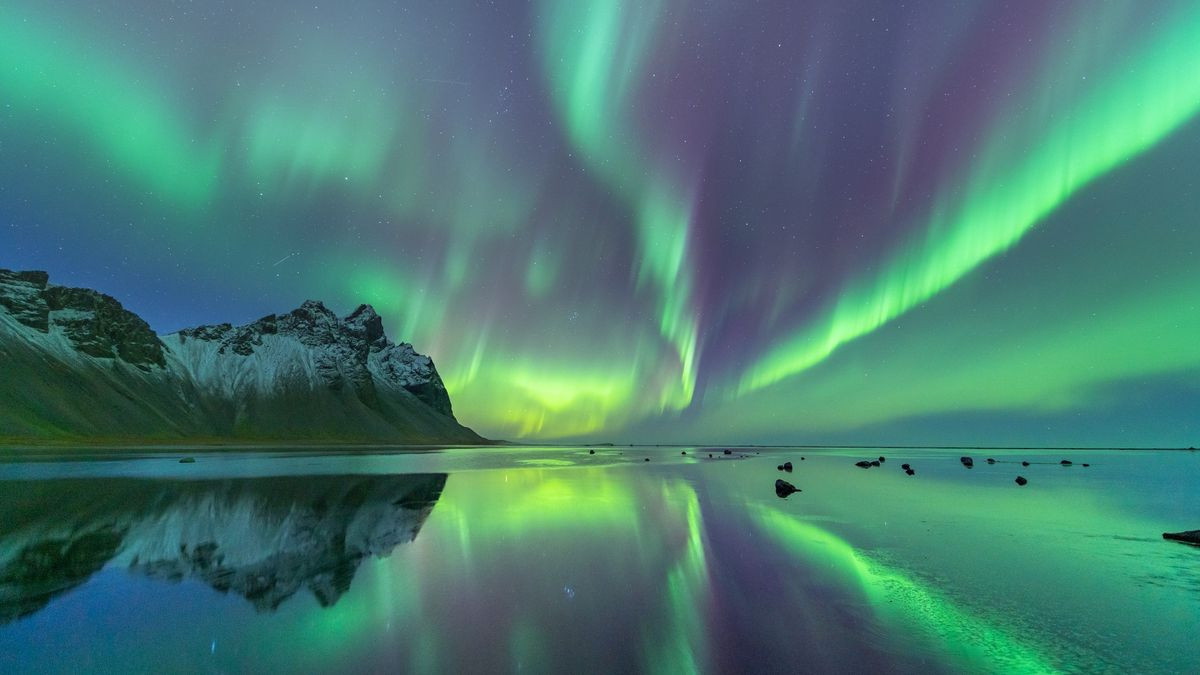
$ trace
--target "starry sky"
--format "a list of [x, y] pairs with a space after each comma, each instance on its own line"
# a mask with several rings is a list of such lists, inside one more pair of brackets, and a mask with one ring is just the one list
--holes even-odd
[[434, 356], [462, 421], [487, 436], [513, 439], [781, 443], [1200, 445], [1200, 5], [1191, 0], [1012, 1], [780, 0], [284, 1], [0, 0], [0, 267], [48, 270], [54, 282], [103, 289], [164, 332], [202, 323], [243, 322], [316, 298], [342, 313], [365, 301], [381, 312], [390, 335]]

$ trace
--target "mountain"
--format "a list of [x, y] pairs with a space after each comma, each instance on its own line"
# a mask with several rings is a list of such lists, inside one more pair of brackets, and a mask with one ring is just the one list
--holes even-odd
[[240, 327], [227, 324], [200, 326], [159, 337], [146, 322], [111, 297], [92, 290], [52, 285], [46, 272], [0, 270], [0, 440], [17, 441], [90, 439], [169, 442], [192, 440], [288, 440], [405, 443], [478, 443], [486, 441], [456, 421], [447, 391], [431, 359], [417, 353], [409, 343], [392, 343], [384, 333], [381, 318], [367, 304], [340, 318], [318, 301], [307, 301], [290, 313], [268, 316]]
[[56, 597], [73, 589], [107, 566], [166, 581], [198, 580], [219, 591], [239, 594], [261, 611], [272, 611], [299, 591], [307, 588], [324, 607], [332, 606], [348, 590], [360, 564], [369, 557], [387, 557], [396, 546], [413, 541], [438, 500], [446, 483], [446, 474], [271, 477], [216, 480], [162, 480], [115, 478], [0, 482], [0, 512], [7, 514], [0, 526], [0, 625], [36, 613]]

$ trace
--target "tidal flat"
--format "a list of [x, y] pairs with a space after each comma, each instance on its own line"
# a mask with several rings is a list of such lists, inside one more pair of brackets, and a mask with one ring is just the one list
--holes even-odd
[[[394, 451], [282, 450], [209, 453], [180, 449], [86, 458], [0, 462], [0, 672], [98, 672], [1195, 672], [1200, 661], [1200, 547], [1162, 539], [1162, 533], [1200, 528], [1200, 453], [1179, 451], [747, 448], [503, 447]], [[800, 490], [778, 498], [775, 480], [785, 480]]]

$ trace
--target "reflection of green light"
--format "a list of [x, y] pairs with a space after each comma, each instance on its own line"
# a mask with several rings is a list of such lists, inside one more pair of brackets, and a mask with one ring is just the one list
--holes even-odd
[[[1034, 226], [1088, 183], [1160, 142], [1200, 109], [1200, 9], [1192, 5], [1175, 18], [1162, 21], [1163, 31], [1131, 61], [1114, 68], [1041, 130], [1025, 109], [995, 129], [968, 173], [966, 184], [954, 186], [933, 210], [928, 226], [882, 266], [879, 273], [861, 280], [844, 291], [825, 315], [775, 347], [741, 379], [741, 393], [759, 389], [811, 367], [827, 358], [836, 348], [871, 331], [931, 298], [991, 257], [1011, 247]], [[1021, 130], [1033, 135], [1027, 143], [1013, 143]]]
[[511, 657], [511, 672], [553, 672], [548, 658], [543, 636], [534, 622], [525, 616], [514, 620], [510, 630], [509, 638]]
[[705, 671], [707, 634], [705, 621], [709, 590], [709, 583], [701, 511], [695, 492], [689, 486], [684, 490], [679, 483], [663, 486], [664, 501], [671, 503], [683, 502], [686, 510], [687, 536], [685, 551], [668, 574], [667, 582], [669, 615], [667, 619], [668, 639], [650, 641], [643, 647], [650, 656], [650, 673], [693, 673]]
[[311, 664], [324, 664], [323, 668], [333, 668], [341, 659], [343, 654], [361, 649], [391, 621], [399, 622], [414, 613], [418, 606], [417, 584], [395, 584], [389, 558], [371, 558], [363, 562], [362, 567], [370, 566], [372, 570], [358, 569], [355, 576], [369, 576], [380, 585], [383, 592], [372, 594], [357, 592], [348, 592], [333, 605], [325, 608], [311, 607], [294, 614], [298, 623], [290, 625], [278, 626], [287, 636], [302, 635], [304, 639], [279, 638], [283, 641], [296, 644], [305, 653], [304, 662]]
[[957, 655], [968, 668], [1003, 672], [1044, 673], [1057, 671], [1035, 647], [996, 626], [957, 607], [941, 595], [895, 569], [886, 567], [864, 555], [831, 533], [770, 508], [754, 507], [750, 512], [753, 519], [765, 534], [813, 567], [838, 575], [843, 583], [861, 591], [880, 617], [902, 621], [905, 626], [915, 628], [936, 641], [944, 652]]
[[[640, 490], [616, 468], [575, 468], [566, 470], [526, 469], [472, 475], [469, 489], [447, 490], [438, 505], [436, 523], [432, 520], [421, 536], [428, 536], [435, 529], [459, 543], [451, 555], [440, 554], [435, 563], [439, 571], [458, 579], [478, 579], [489, 560], [506, 559], [516, 550], [526, 555], [529, 543], [574, 536], [593, 544], [600, 541], [611, 560], [593, 559], [592, 564], [628, 565], [627, 570], [608, 569], [612, 575], [665, 571], [665, 595], [658, 604], [651, 597], [642, 600], [647, 616], [637, 618], [649, 627], [643, 647], [646, 673], [698, 672], [707, 664], [705, 618], [708, 608], [709, 586], [701, 507], [693, 485], [676, 479]], [[552, 628], [518, 614], [511, 621], [508, 641], [513, 658], [528, 666], [545, 658], [544, 642]], [[543, 564], [561, 554], [573, 566], [577, 552], [569, 548], [544, 553]], [[529, 451], [534, 457], [546, 451]]]

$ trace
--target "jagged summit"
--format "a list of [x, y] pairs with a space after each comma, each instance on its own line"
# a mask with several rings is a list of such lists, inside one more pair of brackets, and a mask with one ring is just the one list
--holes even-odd
[[44, 334], [64, 337], [79, 351], [90, 356], [102, 358], [116, 358], [143, 369], [165, 366], [162, 344], [147, 323], [135, 314], [127, 310], [114, 298], [90, 289], [72, 288], [49, 284], [48, 272], [40, 271], [15, 272], [0, 268], [0, 305], [16, 322]]
[[[280, 378], [291, 372], [279, 363], [293, 358], [296, 353], [285, 346], [292, 341], [308, 348], [314, 378], [331, 389], [339, 390], [350, 384], [362, 398], [372, 399], [377, 396], [379, 387], [403, 389], [442, 414], [453, 418], [451, 402], [431, 358], [417, 353], [410, 343], [392, 343], [385, 334], [381, 318], [370, 305], [360, 305], [344, 318], [339, 318], [320, 301], [308, 300], [287, 314], [271, 314], [237, 328], [229, 324], [208, 325], [182, 330], [165, 338], [169, 348], [195, 372], [199, 379], [210, 380], [215, 377], [210, 366], [215, 359], [208, 353], [214, 348], [217, 356], [256, 357], [253, 363], [233, 361], [241, 366], [233, 380], [242, 383], [250, 381], [262, 389], [280, 385]], [[203, 348], [187, 347], [188, 340], [206, 343]], [[220, 386], [237, 386], [233, 381], [223, 381]]]
[[320, 301], [307, 300], [291, 312], [266, 316], [238, 327], [228, 323], [199, 326], [158, 337], [146, 322], [111, 297], [92, 290], [51, 285], [47, 272], [0, 270], [0, 357], [0, 434], [0, 438], [109, 435], [171, 437], [327, 438], [400, 442], [481, 442], [479, 437], [455, 421], [450, 398], [432, 360], [404, 342], [391, 343], [383, 328], [383, 320], [370, 305], [361, 305], [341, 319]]

